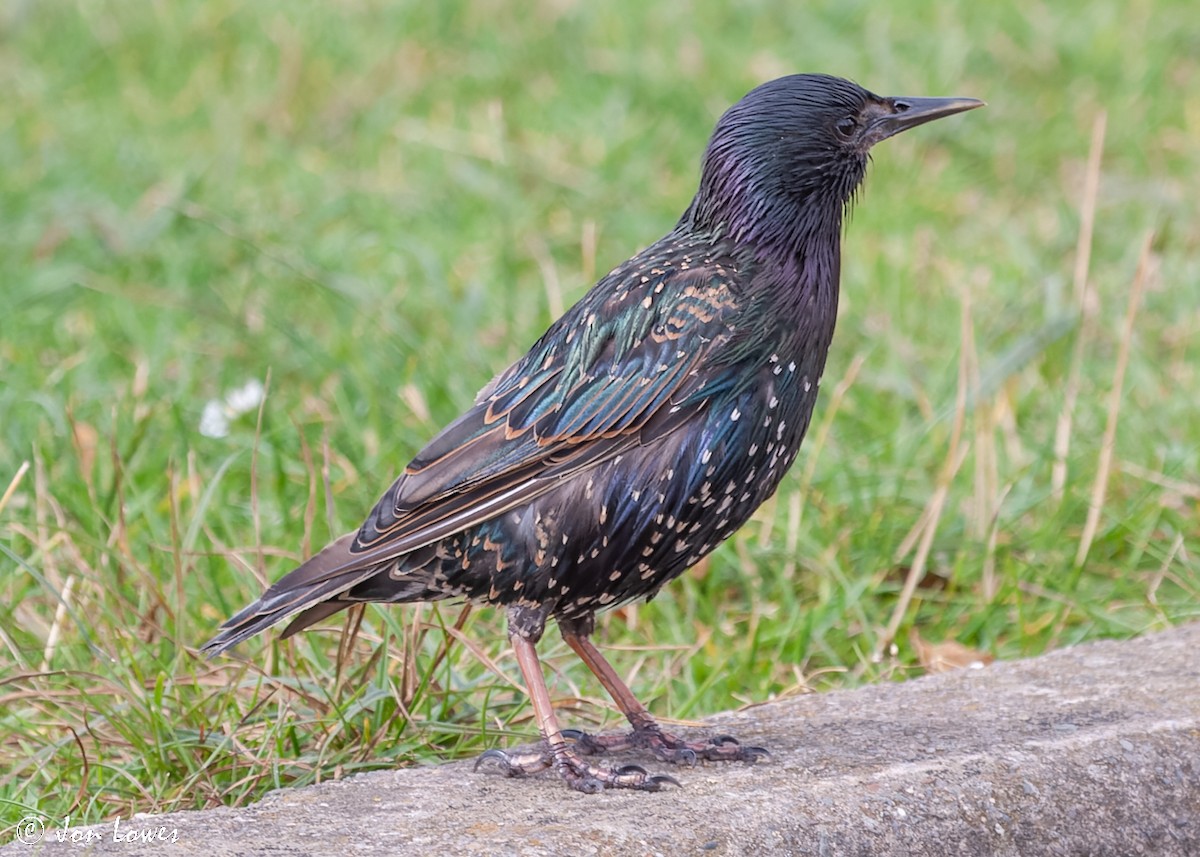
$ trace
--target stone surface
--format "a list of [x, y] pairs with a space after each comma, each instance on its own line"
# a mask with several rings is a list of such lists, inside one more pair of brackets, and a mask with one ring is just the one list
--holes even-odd
[[[306, 855], [311, 854], [733, 855], [740, 854], [846, 855], [1200, 855], [1200, 623], [1131, 641], [1094, 643], [1032, 659], [849, 691], [792, 698], [713, 718], [712, 726], [773, 750], [771, 763], [674, 770], [684, 787], [655, 794], [609, 793], [592, 796], [570, 792], [554, 777], [517, 781], [472, 771], [470, 763], [376, 773], [272, 795], [252, 807], [183, 813], [97, 825], [90, 845], [57, 844], [53, 824], [38, 847], [9, 842], [0, 854]], [[135, 844], [113, 841], [135, 829], [160, 831], [178, 841]], [[664, 766], [632, 756], [654, 771]]]

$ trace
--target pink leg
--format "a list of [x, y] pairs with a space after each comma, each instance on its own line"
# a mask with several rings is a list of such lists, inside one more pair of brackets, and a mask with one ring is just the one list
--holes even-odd
[[692, 765], [700, 759], [712, 761], [738, 761], [753, 762], [770, 754], [762, 747], [742, 746], [733, 736], [722, 735], [703, 742], [689, 742], [663, 731], [589, 638], [590, 623], [559, 623], [563, 638], [595, 675], [634, 728], [628, 735], [594, 736], [575, 730], [567, 730], [566, 735], [574, 739], [577, 752], [587, 755], [615, 752], [636, 748], [647, 748], [662, 761]]
[[511, 638], [518, 663], [530, 695], [538, 728], [544, 742], [544, 748], [535, 752], [520, 754], [493, 749], [481, 755], [475, 766], [485, 761], [495, 762], [508, 777], [521, 777], [554, 767], [573, 790], [594, 793], [609, 788], [623, 788], [650, 791], [657, 791], [667, 784], [680, 785], [673, 777], [652, 775], [639, 766], [629, 765], [617, 768], [586, 764], [564, 737], [554, 712], [533, 641], [513, 632]]

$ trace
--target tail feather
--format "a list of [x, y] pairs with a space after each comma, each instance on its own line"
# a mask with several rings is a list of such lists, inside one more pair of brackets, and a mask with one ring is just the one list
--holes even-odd
[[351, 606], [363, 602], [354, 600], [344, 600], [335, 598], [316, 604], [306, 609], [294, 618], [280, 635], [280, 639], [286, 639], [327, 617]]
[[285, 637], [353, 603], [336, 599], [339, 595], [377, 572], [381, 564], [377, 557], [365, 564], [349, 550], [357, 533], [350, 533], [339, 538], [267, 589], [260, 598], [224, 623], [218, 633], [200, 648], [203, 653], [211, 658], [298, 612], [305, 611], [286, 629]]

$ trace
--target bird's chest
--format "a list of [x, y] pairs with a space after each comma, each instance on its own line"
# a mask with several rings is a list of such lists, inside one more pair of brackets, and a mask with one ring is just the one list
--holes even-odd
[[[586, 582], [578, 607], [589, 608], [649, 595], [708, 554], [746, 522], [760, 504], [774, 493], [795, 458], [810, 419], [819, 379], [798, 361], [772, 355], [738, 393], [714, 404], [700, 421], [630, 459], [614, 464], [600, 496], [603, 523], [592, 531], [589, 548], [569, 558], [575, 563], [573, 578]], [[598, 576], [579, 573], [594, 568]]]
[[726, 517], [733, 528], [741, 525], [765, 499], [771, 496], [794, 461], [810, 421], [818, 390], [819, 370], [786, 355], [772, 354], [757, 374], [755, 381], [727, 406], [715, 409], [709, 418], [709, 434], [714, 440], [708, 462], [702, 461], [705, 476], [698, 489], [699, 506], [715, 513], [717, 530], [724, 530]]

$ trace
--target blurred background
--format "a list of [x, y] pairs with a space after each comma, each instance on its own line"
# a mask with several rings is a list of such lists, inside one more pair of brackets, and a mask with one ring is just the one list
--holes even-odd
[[[669, 230], [692, 196], [706, 139], [720, 113], [758, 82], [798, 70], [840, 74], [882, 94], [978, 96], [990, 105], [882, 144], [846, 230], [839, 328], [810, 438], [780, 492], [737, 537], [651, 604], [606, 615], [597, 636], [637, 693], [669, 724], [776, 697], [1019, 657], [1099, 637], [1128, 637], [1196, 618], [1200, 610], [1200, 186], [1200, 17], [1192, 0], [946, 3], [800, 3], [370, 2], [9, 2], [0, 7], [0, 683], [0, 832], [31, 811], [83, 823], [134, 813], [247, 802], [272, 789], [383, 767], [467, 756], [536, 734], [497, 611], [448, 605], [363, 610], [282, 644], [274, 631], [211, 663], [194, 653], [222, 620], [329, 538], [355, 526], [411, 455], [603, 273]], [[554, 697], [568, 726], [622, 728], [601, 690], [553, 633], [543, 643]]]

